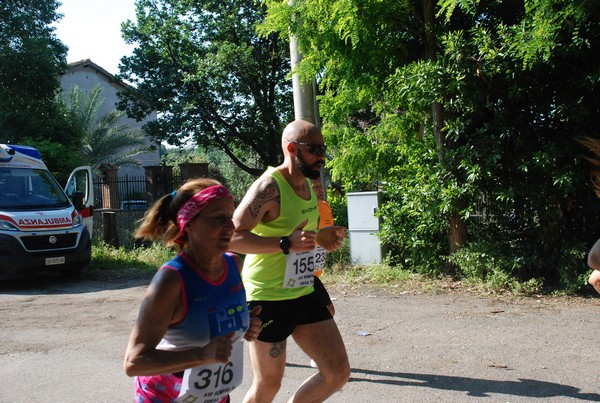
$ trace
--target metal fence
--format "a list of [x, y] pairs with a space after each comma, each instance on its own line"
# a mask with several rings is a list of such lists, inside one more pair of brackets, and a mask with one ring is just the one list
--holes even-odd
[[[107, 237], [116, 236], [116, 243], [130, 250], [135, 244], [133, 235], [147, 208], [154, 202], [154, 198], [158, 198], [180, 186], [181, 180], [179, 176], [174, 177], [167, 181], [163, 178], [149, 190], [149, 184], [145, 176], [137, 176], [127, 175], [108, 178], [99, 175], [94, 177], [94, 204], [95, 208], [94, 219], [93, 238], [108, 241]], [[105, 231], [105, 220], [104, 213], [111, 214], [116, 221], [117, 234], [110, 234]], [[114, 245], [114, 237], [110, 243]]]
[[[147, 188], [148, 183], [145, 176], [139, 176], [126, 175], [113, 178], [104, 178], [101, 176], [95, 176], [93, 184], [94, 186], [94, 204], [98, 210], [110, 204], [104, 199], [111, 198], [118, 200], [118, 207], [113, 204], [113, 208], [126, 210], [145, 209], [153, 202]], [[178, 176], [174, 176], [170, 182], [161, 184], [163, 188], [161, 194], [165, 194], [176, 188], [180, 185], [181, 180]]]

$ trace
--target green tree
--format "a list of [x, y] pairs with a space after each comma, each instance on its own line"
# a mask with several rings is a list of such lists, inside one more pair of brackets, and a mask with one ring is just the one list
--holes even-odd
[[136, 0], [136, 23], [127, 21], [123, 27], [123, 35], [126, 40], [137, 45], [133, 55], [121, 60], [121, 78], [132, 83], [133, 87], [123, 92], [121, 105], [132, 116], [140, 118], [153, 109], [159, 112], [159, 119], [146, 125], [145, 129], [153, 137], [176, 145], [190, 139], [203, 148], [216, 147], [223, 150], [242, 170], [255, 175], [261, 173], [266, 165], [276, 165], [281, 159], [280, 136], [284, 127], [293, 116], [291, 85], [286, 76], [289, 72], [289, 49], [277, 34], [258, 37], [255, 30], [264, 15], [264, 8], [254, 1], [230, 0], [226, 1], [216, 0]]
[[79, 150], [82, 160], [96, 169], [101, 163], [110, 163], [118, 166], [127, 165], [139, 165], [140, 161], [136, 157], [141, 154], [153, 150], [144, 131], [140, 129], [132, 128], [121, 122], [125, 116], [125, 112], [114, 109], [102, 116], [98, 116], [98, 112], [104, 101], [101, 96], [102, 88], [98, 85], [91, 90], [87, 95], [76, 85], [71, 88], [68, 97], [63, 93], [57, 95], [56, 101], [66, 118], [72, 130], [76, 132], [80, 141]]
[[457, 14], [476, 21], [486, 15], [485, 23], [474, 24], [468, 31], [451, 31], [444, 36], [445, 56], [454, 75], [467, 77], [461, 80], [452, 80], [456, 95], [454, 105], [448, 108], [450, 118], [447, 133], [458, 146], [454, 159], [465, 167], [465, 174], [470, 173], [473, 186], [486, 195], [486, 206], [499, 217], [491, 228], [478, 228], [477, 242], [492, 245], [499, 234], [504, 242], [490, 249], [501, 259], [508, 256], [512, 259], [511, 273], [523, 278], [543, 278], [550, 284], [573, 284], [585, 268], [583, 256], [598, 233], [598, 208], [589, 185], [588, 168], [580, 156], [583, 150], [576, 140], [583, 133], [599, 133], [594, 120], [600, 108], [598, 93], [600, 89], [599, 26], [600, 7], [596, 2], [533, 0], [513, 3], [510, 7], [480, 3], [471, 9], [461, 2], [445, 1], [448, 13], [455, 3], [457, 9], [451, 14], [444, 14], [450, 22]]
[[334, 150], [335, 158], [330, 164], [334, 177], [342, 180], [348, 190], [382, 188], [389, 198], [382, 210], [384, 219], [383, 238], [390, 243], [398, 262], [425, 271], [439, 271], [453, 249], [443, 241], [444, 232], [453, 231], [453, 218], [459, 217], [469, 228], [468, 248], [482, 252], [480, 256], [497, 257], [507, 274], [524, 279], [537, 276], [555, 284], [572, 281], [582, 269], [581, 253], [598, 234], [598, 210], [588, 183], [588, 168], [579, 156], [583, 148], [573, 140], [582, 133], [598, 136], [595, 120], [600, 107], [599, 3], [582, 0], [509, 0], [500, 2], [477, 0], [376, 1], [298, 0], [292, 5], [268, 0], [268, 16], [262, 32], [296, 32], [304, 58], [298, 72], [309, 78], [317, 77], [321, 93], [320, 106], [328, 143]]
[[248, 173], [241, 171], [221, 149], [213, 148], [202, 150], [197, 147], [189, 148], [179, 148], [166, 149], [163, 155], [163, 163], [170, 166], [174, 166], [174, 173], [178, 173], [178, 165], [182, 163], [208, 163], [208, 176], [217, 180], [224, 184], [230, 191], [236, 200], [241, 200], [249, 187], [256, 178]]
[[57, 0], [3, 0], [0, 5], [0, 79], [0, 141], [18, 143], [26, 139], [40, 139], [56, 141], [69, 146], [72, 141], [72, 135], [65, 130], [54, 103], [55, 92], [60, 88], [59, 75], [66, 67], [66, 56], [67, 48], [57, 38], [51, 25], [61, 17], [56, 11], [59, 4]]

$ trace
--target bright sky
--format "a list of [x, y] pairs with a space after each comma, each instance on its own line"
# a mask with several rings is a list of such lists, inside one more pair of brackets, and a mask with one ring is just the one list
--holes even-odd
[[113, 74], [117, 74], [120, 58], [131, 53], [134, 46], [125, 44], [121, 37], [120, 24], [128, 19], [135, 21], [135, 7], [134, 0], [59, 0], [62, 4], [57, 11], [64, 15], [56, 26], [56, 35], [69, 49], [66, 61], [70, 63], [84, 59], [88, 59]]

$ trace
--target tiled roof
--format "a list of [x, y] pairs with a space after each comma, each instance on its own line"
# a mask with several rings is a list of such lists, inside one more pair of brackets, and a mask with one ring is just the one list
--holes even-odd
[[65, 74], [74, 69], [81, 67], [87, 68], [91, 68], [95, 70], [102, 75], [106, 77], [108, 81], [111, 81], [123, 86], [124, 87], [129, 87], [129, 85], [116, 77], [116, 76], [108, 72], [108, 71], [91, 61], [91, 59], [84, 59], [79, 61], [70, 63], [67, 64], [68, 69], [62, 74]]

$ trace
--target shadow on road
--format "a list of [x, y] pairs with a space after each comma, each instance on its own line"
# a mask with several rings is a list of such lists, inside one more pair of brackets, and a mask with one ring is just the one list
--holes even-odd
[[500, 381], [461, 377], [430, 374], [422, 374], [395, 372], [382, 372], [352, 368], [352, 374], [363, 374], [394, 379], [382, 379], [351, 377], [349, 382], [371, 382], [396, 385], [401, 386], [408, 385], [455, 391], [460, 390], [467, 392], [468, 396], [481, 397], [487, 397], [489, 393], [528, 397], [535, 398], [566, 397], [575, 398], [587, 401], [600, 401], [600, 394], [592, 393], [581, 393], [578, 388], [560, 384], [530, 379], [520, 379], [516, 381]]
[[[352, 374], [348, 382], [365, 382], [401, 386], [417, 386], [442, 390], [463, 391], [474, 397], [489, 397], [489, 394], [499, 394], [537, 398], [565, 397], [574, 398], [586, 401], [600, 401], [600, 394], [594, 393], [581, 393], [580, 389], [566, 385], [530, 379], [520, 379], [516, 381], [501, 381], [442, 375], [395, 372], [386, 372], [352, 368]], [[307, 367], [302, 365], [286, 363], [290, 367]], [[367, 375], [369, 377], [358, 377], [359, 374]]]

